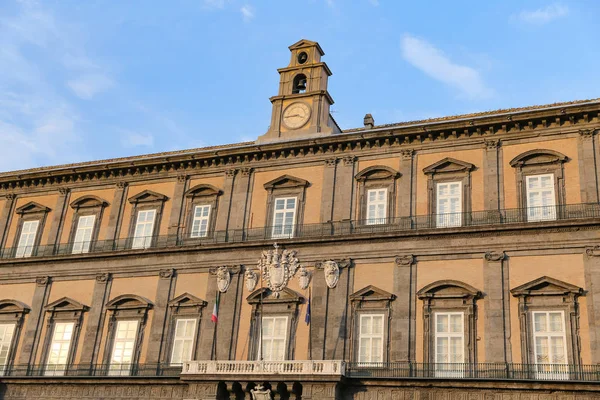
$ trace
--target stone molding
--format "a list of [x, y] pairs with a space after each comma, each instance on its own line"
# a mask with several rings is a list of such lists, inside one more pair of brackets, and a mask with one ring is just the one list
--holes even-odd
[[100, 284], [104, 284], [110, 280], [111, 278], [111, 274], [109, 273], [98, 273], [95, 277], [95, 279], [96, 283]]
[[484, 259], [489, 262], [496, 262], [504, 260], [506, 256], [504, 252], [503, 251], [499, 252], [493, 251], [489, 251], [491, 252], [486, 252], [484, 256]]
[[596, 246], [586, 248], [585, 252], [588, 257], [600, 257], [600, 245], [594, 245]]
[[169, 268], [171, 269], [163, 269], [159, 271], [159, 277], [162, 279], [169, 279], [173, 277], [175, 273], [175, 269]]
[[396, 266], [401, 267], [411, 266], [411, 265], [416, 263], [416, 259], [414, 255], [410, 254], [408, 255], [398, 256], [395, 258], [395, 262]]
[[36, 285], [40, 287], [46, 286], [51, 282], [51, 278], [48, 276], [44, 276], [36, 278]]

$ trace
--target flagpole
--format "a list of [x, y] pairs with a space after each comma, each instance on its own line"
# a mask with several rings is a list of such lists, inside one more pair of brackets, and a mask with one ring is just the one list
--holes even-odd
[[263, 294], [262, 273], [262, 269], [260, 272], [260, 295], [259, 306], [260, 312], [258, 324], [259, 332], [259, 347], [260, 351], [259, 358], [260, 361], [263, 361], [263, 334], [262, 330], [263, 326]]
[[216, 360], [217, 356], [216, 352], [217, 338], [218, 311], [220, 304], [219, 306], [220, 300], [220, 292], [218, 289], [216, 292], [215, 304], [213, 310], [213, 315], [211, 316], [211, 320], [212, 320], [214, 324], [213, 335], [213, 345], [211, 351], [211, 360]]
[[311, 317], [312, 319], [311, 312], [311, 288], [309, 285], [308, 292], [309, 290], [308, 296], [308, 300], [307, 311], [308, 315], [309, 333], [309, 342], [308, 340], [309, 348], [309, 360], [312, 360], [312, 322]]

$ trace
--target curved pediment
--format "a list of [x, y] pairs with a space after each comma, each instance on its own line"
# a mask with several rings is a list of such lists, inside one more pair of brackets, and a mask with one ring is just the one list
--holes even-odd
[[354, 178], [359, 181], [372, 180], [398, 179], [401, 175], [399, 172], [390, 167], [381, 165], [377, 165], [368, 167], [359, 172]]
[[309, 182], [303, 179], [294, 177], [286, 174], [279, 177], [268, 182], [264, 184], [264, 188], [268, 190], [276, 188], [286, 188], [305, 187], [309, 187]]
[[97, 196], [91, 195], [85, 195], [81, 197], [70, 203], [70, 207], [75, 209], [84, 208], [106, 207], [109, 203], [105, 200]]
[[571, 293], [579, 295], [583, 295], [584, 289], [563, 281], [546, 276], [544, 276], [512, 289], [511, 292], [515, 297], [519, 296], [532, 295], [544, 296], [553, 295], [563, 295]]
[[420, 299], [433, 297], [440, 298], [450, 298], [481, 297], [481, 291], [463, 282], [452, 280], [440, 280], [427, 285], [417, 292], [417, 295]]
[[453, 158], [447, 157], [423, 169], [423, 172], [428, 175], [432, 174], [443, 173], [468, 172], [475, 169], [475, 166], [473, 164], [455, 159]]
[[186, 193], [186, 197], [199, 197], [218, 196], [224, 193], [221, 190], [211, 185], [205, 184], [199, 184], [189, 189]]
[[248, 304], [271, 303], [302, 303], [304, 299], [301, 295], [294, 291], [286, 287], [279, 293], [279, 297], [276, 297], [274, 293], [270, 289], [266, 288], [260, 288], [251, 293], [247, 298]]
[[19, 301], [11, 299], [0, 300], [0, 314], [17, 314], [22, 313], [20, 314], [28, 313], [31, 309], [26, 305]]
[[129, 294], [125, 294], [116, 297], [110, 301], [106, 305], [107, 309], [113, 310], [132, 309], [141, 309], [145, 308], [147, 309], [152, 308], [153, 304], [147, 299], [143, 297], [135, 295]]
[[70, 298], [66, 297], [63, 297], [51, 303], [44, 307], [47, 311], [86, 311], [90, 308]]
[[159, 193], [149, 190], [144, 190], [138, 194], [131, 197], [127, 200], [131, 203], [141, 203], [160, 202], [168, 201], [168, 197]]
[[509, 162], [512, 167], [519, 167], [535, 165], [539, 165], [557, 163], [562, 163], [568, 161], [568, 158], [563, 154], [559, 152], [553, 150], [541, 149], [535, 149], [523, 153], [516, 157]]
[[38, 203], [31, 201], [16, 209], [16, 213], [19, 214], [42, 213], [46, 213], [50, 211], [51, 209]]
[[370, 285], [350, 295], [351, 301], [372, 301], [391, 300], [395, 299], [395, 295], [377, 287], [372, 285]]
[[203, 307], [207, 305], [207, 302], [201, 299], [186, 292], [176, 297], [167, 303], [171, 307]]

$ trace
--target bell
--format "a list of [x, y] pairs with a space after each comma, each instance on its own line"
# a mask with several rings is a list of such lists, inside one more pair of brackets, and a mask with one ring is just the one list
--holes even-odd
[[297, 89], [301, 91], [306, 90], [306, 79], [301, 79], [300, 81], [299, 79], [296, 89]]

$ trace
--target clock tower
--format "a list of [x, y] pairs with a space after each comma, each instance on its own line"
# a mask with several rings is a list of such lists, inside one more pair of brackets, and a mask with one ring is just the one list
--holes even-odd
[[334, 102], [327, 90], [328, 77], [332, 74], [328, 67], [320, 58], [325, 54], [317, 42], [301, 40], [289, 47], [291, 54], [291, 61], [287, 67], [278, 69], [280, 75], [279, 94], [270, 98], [272, 105], [272, 114], [270, 127], [268, 131], [257, 139], [256, 143], [261, 143], [324, 136], [342, 132], [330, 114], [330, 107]]

